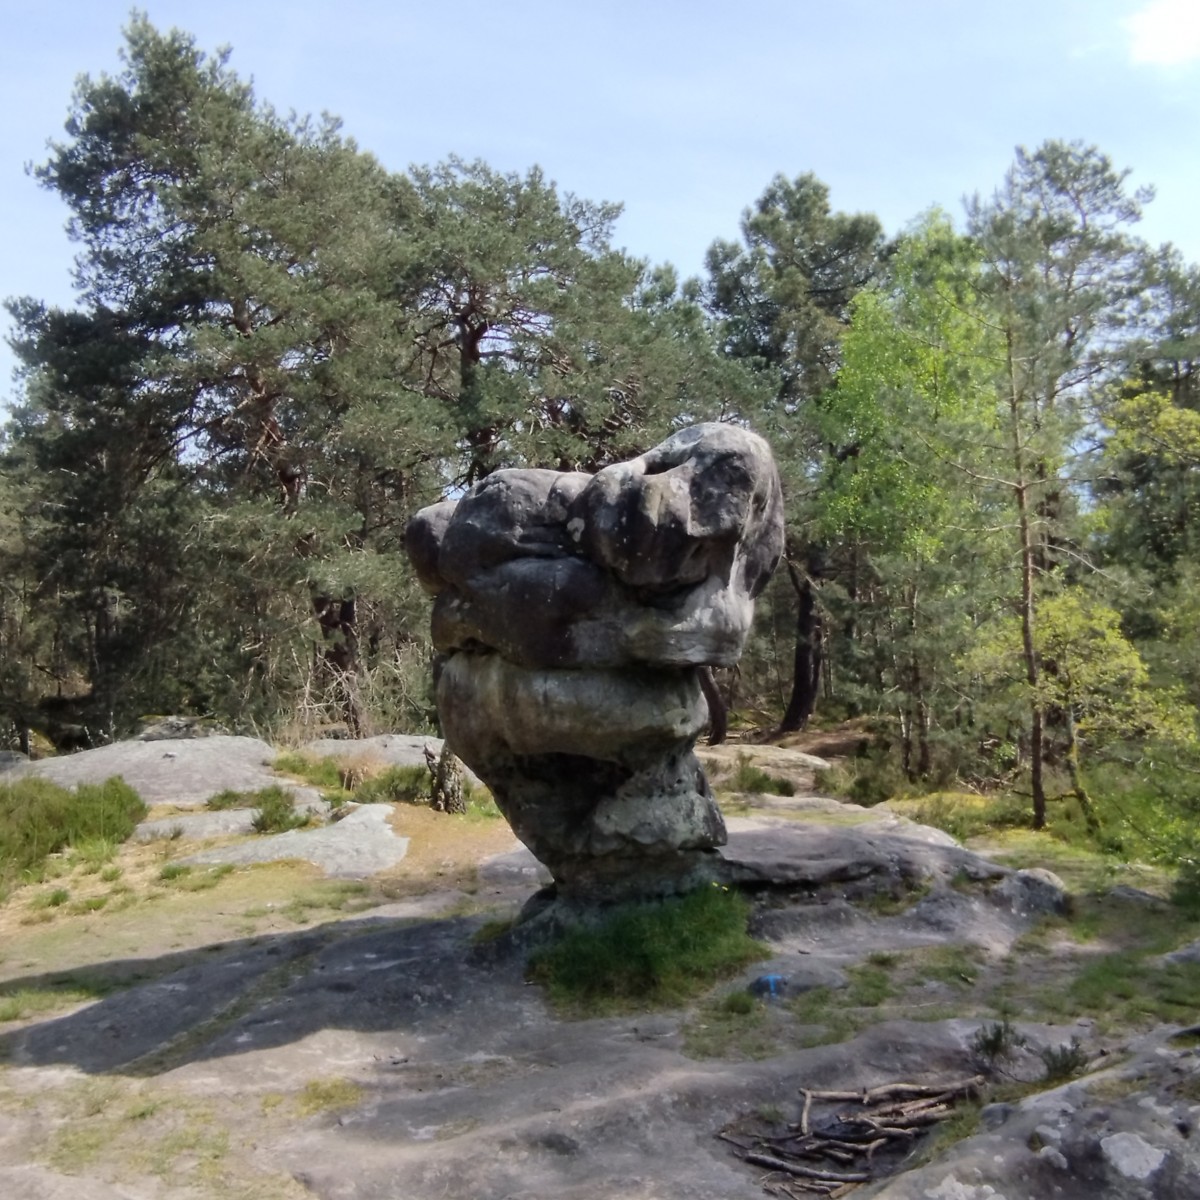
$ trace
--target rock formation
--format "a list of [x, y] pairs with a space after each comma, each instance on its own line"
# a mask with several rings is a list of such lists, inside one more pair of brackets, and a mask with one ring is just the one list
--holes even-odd
[[423, 509], [408, 526], [407, 548], [423, 586], [435, 596], [431, 629], [440, 660], [436, 698], [445, 733], [455, 752], [488, 784], [515, 832], [552, 873], [560, 896], [581, 900], [670, 893], [705, 879], [715, 848], [725, 841], [724, 824], [692, 748], [708, 717], [700, 671], [737, 662], [750, 627], [754, 602], [777, 565], [783, 548], [782, 499], [771, 453], [763, 439], [731, 425], [707, 424], [683, 430], [641, 457], [589, 474], [531, 469], [497, 471], [459, 498]]

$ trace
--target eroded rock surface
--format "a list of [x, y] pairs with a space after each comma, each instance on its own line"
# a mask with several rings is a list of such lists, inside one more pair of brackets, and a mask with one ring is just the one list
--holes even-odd
[[1142, 1040], [1122, 1065], [1032, 1096], [1015, 1105], [993, 1105], [983, 1111], [984, 1130], [956, 1146], [937, 1162], [861, 1192], [864, 1200], [1031, 1200], [1054, 1196], [1067, 1200], [1191, 1200], [1200, 1195], [1200, 1159], [1195, 1136], [1200, 1107], [1193, 1098], [1200, 1061], [1195, 1048], [1156, 1033]]
[[665, 893], [692, 885], [713, 866], [712, 851], [726, 840], [724, 824], [692, 747], [708, 718], [700, 671], [737, 662], [750, 627], [754, 601], [778, 563], [783, 544], [782, 499], [770, 450], [760, 438], [734, 426], [709, 424], [686, 429], [637, 459], [589, 475], [538, 470], [498, 471], [462, 497], [421, 511], [408, 528], [407, 547], [422, 583], [435, 597], [432, 629], [436, 648], [445, 658], [438, 681], [438, 708], [452, 748], [488, 784], [516, 833], [551, 871], [561, 894], [579, 899]]

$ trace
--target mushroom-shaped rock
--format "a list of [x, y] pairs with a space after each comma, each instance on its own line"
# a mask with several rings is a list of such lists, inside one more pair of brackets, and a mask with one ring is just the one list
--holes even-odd
[[708, 424], [685, 429], [640, 457], [591, 475], [530, 469], [497, 471], [458, 499], [424, 509], [410, 522], [405, 543], [422, 585], [434, 595], [432, 632], [441, 660], [437, 688], [439, 713], [451, 747], [489, 786], [515, 831], [552, 873], [561, 893], [603, 898], [671, 892], [695, 884], [725, 836], [724, 825], [692, 749], [706, 717], [700, 670], [737, 662], [750, 629], [754, 602], [777, 565], [783, 548], [782, 500], [774, 461], [764, 440], [736, 425]]

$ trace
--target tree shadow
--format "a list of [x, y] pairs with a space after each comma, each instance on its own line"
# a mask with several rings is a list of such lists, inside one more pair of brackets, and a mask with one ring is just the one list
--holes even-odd
[[412, 921], [363, 917], [293, 932], [237, 940], [144, 959], [125, 959], [8, 980], [5, 992], [34, 989], [92, 993], [101, 997], [79, 1010], [0, 1034], [0, 1060], [19, 1066], [71, 1065], [87, 1073], [154, 1076], [186, 1064], [279, 1047], [329, 1027], [366, 1033], [414, 1033], [488, 1021], [486, 1010], [519, 997], [523, 986], [519, 961], [474, 961], [470, 936], [479, 928], [482, 918], [449, 918]]

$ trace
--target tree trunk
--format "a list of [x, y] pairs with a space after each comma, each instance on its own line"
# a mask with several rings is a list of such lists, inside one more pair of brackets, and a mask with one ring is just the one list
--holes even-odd
[[727, 733], [727, 709], [713, 676], [711, 667], [704, 666], [699, 669], [699, 682], [708, 706], [709, 718], [709, 728], [708, 745], [719, 745], [725, 741]]
[[353, 596], [338, 598], [314, 593], [312, 601], [323, 641], [321, 656], [323, 671], [333, 686], [343, 718], [352, 736], [361, 738], [363, 731], [363, 721], [356, 687], [357, 665], [357, 644], [356, 603]]
[[1078, 801], [1084, 820], [1090, 834], [1097, 838], [1102, 834], [1101, 826], [1092, 801], [1083, 781], [1080, 766], [1077, 734], [1073, 711], [1068, 703], [1065, 713], [1065, 723], [1068, 742], [1066, 760], [1073, 793]]
[[797, 596], [797, 615], [793, 681], [790, 699], [778, 729], [780, 733], [795, 732], [805, 728], [815, 708], [820, 689], [822, 662], [822, 638], [821, 619], [813, 579], [819, 560], [816, 552], [809, 552], [808, 569], [802, 576], [791, 560], [787, 560], [787, 567], [792, 584]]
[[466, 812], [462, 772], [457, 759], [452, 752], [448, 742], [444, 741], [440, 755], [435, 755], [431, 746], [425, 745], [423, 753], [431, 778], [430, 801], [432, 810], [447, 813], [462, 814]]
[[1010, 387], [1009, 401], [1015, 475], [1013, 489], [1017, 508], [1021, 558], [1021, 614], [1023, 654], [1026, 678], [1030, 691], [1030, 759], [1034, 828], [1043, 829], [1046, 822], [1046, 802], [1043, 771], [1044, 751], [1045, 711], [1038, 694], [1040, 667], [1035, 640], [1035, 549], [1029, 509], [1029, 482], [1021, 419], [1021, 401], [1016, 380], [1012, 331], [1007, 334], [1007, 364]]

